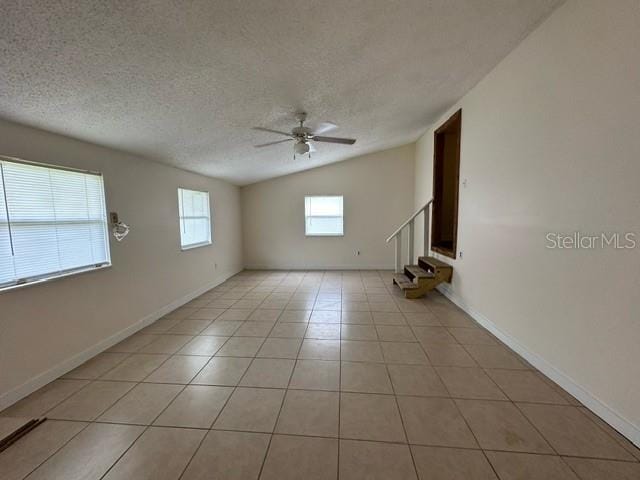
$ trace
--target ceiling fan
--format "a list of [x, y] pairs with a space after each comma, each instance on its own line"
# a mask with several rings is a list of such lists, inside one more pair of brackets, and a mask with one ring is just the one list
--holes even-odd
[[294, 160], [296, 155], [310, 154], [316, 151], [316, 149], [312, 142], [322, 142], [352, 145], [357, 141], [353, 139], [323, 136], [321, 135], [339, 127], [329, 122], [322, 122], [314, 129], [304, 126], [307, 116], [305, 112], [295, 114], [300, 126], [292, 128], [291, 133], [260, 127], [253, 127], [253, 129], [286, 136], [290, 138], [262, 144], [255, 145], [256, 148], [261, 148], [295, 140], [294, 147]]

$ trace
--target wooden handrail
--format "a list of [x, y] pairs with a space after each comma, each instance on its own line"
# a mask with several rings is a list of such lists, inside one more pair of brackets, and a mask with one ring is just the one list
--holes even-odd
[[386, 239], [386, 243], [390, 242], [393, 239], [408, 225], [421, 213], [428, 208], [431, 203], [432, 205], [433, 199], [432, 197], [425, 205], [420, 208], [408, 219], [399, 227]]

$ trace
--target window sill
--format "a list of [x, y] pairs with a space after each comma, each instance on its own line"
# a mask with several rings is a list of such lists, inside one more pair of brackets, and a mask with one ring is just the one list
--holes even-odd
[[456, 251], [454, 250], [439, 246], [435, 245], [431, 245], [431, 250], [437, 253], [450, 258], [452, 259], [456, 259]]
[[212, 245], [212, 241], [207, 241], [209, 242], [204, 242], [185, 246], [181, 246], [181, 251], [186, 251], [195, 249]]
[[305, 232], [305, 237], [344, 237], [344, 233], [340, 234], [306, 234]]
[[112, 267], [111, 263], [106, 264], [98, 267], [92, 267], [75, 270], [30, 281], [24, 283], [0, 287], [0, 294], [7, 293], [12, 291], [37, 285], [40, 285], [61, 279], [96, 271], [107, 269]]

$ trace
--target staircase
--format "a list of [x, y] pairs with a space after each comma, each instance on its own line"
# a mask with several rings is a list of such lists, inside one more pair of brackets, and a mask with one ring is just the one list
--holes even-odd
[[[392, 281], [404, 292], [405, 298], [413, 299], [421, 297], [441, 283], [446, 282], [451, 283], [453, 267], [429, 255], [429, 246], [430, 208], [433, 202], [433, 198], [419, 209], [392, 234], [386, 241], [395, 240], [395, 274]], [[424, 248], [425, 256], [418, 257], [418, 265], [414, 264], [414, 244], [415, 220], [423, 213], [424, 227]], [[404, 230], [407, 234], [407, 257], [408, 263], [402, 267], [402, 234]]]
[[405, 298], [418, 298], [423, 296], [442, 282], [450, 282], [452, 275], [452, 267], [436, 258], [435, 257], [418, 257], [418, 265], [404, 265], [404, 273], [397, 273], [393, 278], [393, 282], [404, 292]]

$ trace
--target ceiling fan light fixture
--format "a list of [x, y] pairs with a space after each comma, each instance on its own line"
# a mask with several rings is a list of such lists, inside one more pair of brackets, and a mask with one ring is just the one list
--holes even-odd
[[310, 146], [305, 142], [300, 141], [302, 142], [297, 142], [294, 146], [294, 150], [296, 154], [300, 155], [304, 155], [310, 151]]

